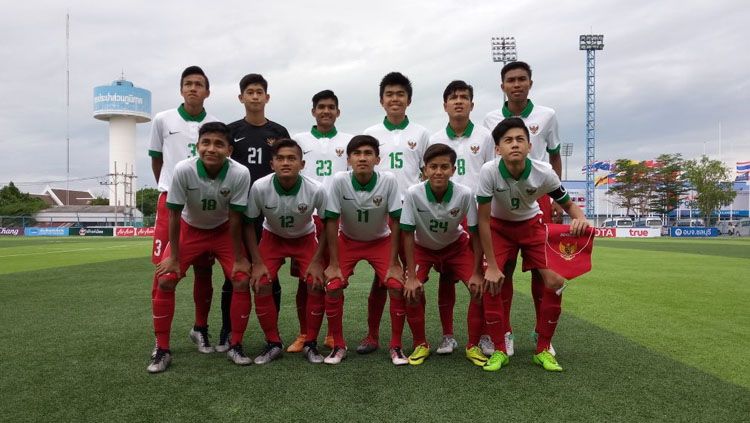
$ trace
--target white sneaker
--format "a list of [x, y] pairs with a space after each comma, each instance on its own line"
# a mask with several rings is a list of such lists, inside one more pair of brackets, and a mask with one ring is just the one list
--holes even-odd
[[198, 328], [194, 327], [190, 329], [189, 336], [190, 338], [197, 346], [198, 351], [205, 354], [209, 354], [215, 352], [214, 348], [210, 345], [207, 328]]
[[454, 349], [458, 347], [458, 343], [453, 337], [452, 335], [444, 335], [442, 340], [440, 344], [436, 350], [436, 353], [440, 355], [453, 354]]
[[334, 347], [330, 354], [324, 359], [324, 364], [334, 364], [332, 365], [339, 364], [346, 356], [346, 349], [339, 347]]
[[306, 343], [306, 344], [303, 348], [303, 353], [308, 362], [312, 364], [319, 364], [324, 362], [324, 357], [320, 354], [318, 350], [315, 342]]
[[171, 363], [171, 354], [170, 350], [158, 349], [152, 358], [150, 363], [147, 367], [147, 371], [150, 373], [159, 373], [165, 371]]
[[238, 365], [248, 365], [251, 363], [251, 359], [244, 354], [243, 348], [241, 344], [238, 344], [231, 347], [227, 353], [227, 356], [229, 360]]
[[479, 345], [484, 355], [488, 357], [492, 355], [495, 351], [494, 343], [492, 341], [489, 335], [482, 335], [480, 338]]
[[390, 355], [392, 363], [397, 366], [404, 365], [408, 364], [408, 359], [404, 355], [400, 347], [390, 348]]
[[282, 343], [272, 343], [268, 342], [264, 348], [260, 355], [255, 358], [254, 363], [259, 365], [266, 364], [274, 360], [280, 356], [282, 352], [283, 348]]
[[216, 352], [223, 353], [227, 352], [230, 348], [231, 346], [229, 342], [230, 334], [222, 331], [220, 334], [219, 342], [214, 348]]
[[509, 356], [509, 357], [514, 355], [514, 337], [512, 333], [513, 332], [506, 332], [504, 335], [506, 351], [507, 356]]

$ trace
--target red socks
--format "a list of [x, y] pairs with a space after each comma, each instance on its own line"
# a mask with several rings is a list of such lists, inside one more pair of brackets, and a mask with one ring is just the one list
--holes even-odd
[[305, 342], [317, 341], [325, 310], [325, 295], [321, 292], [313, 292], [311, 293], [307, 293], [306, 310], [307, 315], [306, 318], [306, 328], [304, 332], [306, 335]]
[[212, 281], [212, 274], [209, 272], [195, 272], [195, 277], [193, 291], [193, 296], [195, 307], [195, 320], [194, 325], [197, 327], [207, 327], [213, 292]]
[[416, 347], [423, 344], [427, 345], [425, 330], [425, 310], [424, 301], [420, 300], [417, 304], [406, 303], [405, 307], [407, 320], [411, 330], [413, 339], [413, 346]]
[[297, 291], [295, 299], [296, 301], [296, 307], [300, 330], [299, 334], [305, 334], [307, 325], [306, 324], [306, 319], [307, 315], [306, 311], [307, 295], [308, 297], [307, 289], [307, 285], [304, 279], [299, 279]]
[[[377, 342], [379, 338], [379, 328], [381, 319], [388, 296], [388, 290], [379, 286], [374, 286], [371, 291], [368, 297], [368, 312], [367, 316], [368, 324], [368, 337]], [[377, 281], [376, 283], [373, 285], [377, 285]]]
[[469, 303], [467, 316], [468, 330], [468, 342], [467, 347], [469, 348], [478, 345], [484, 326], [484, 315], [482, 303], [482, 300], [476, 301], [472, 299]]
[[343, 311], [344, 297], [343, 294], [338, 297], [334, 297], [327, 295], [325, 297], [325, 310], [328, 320], [329, 331], [333, 337], [335, 347], [345, 348], [345, 343], [343, 333], [343, 327], [342, 323], [343, 317]]
[[561, 303], [562, 297], [556, 294], [556, 290], [544, 287], [540, 310], [540, 315], [541, 319], [537, 322], [536, 331], [538, 335], [536, 354], [550, 347], [551, 338], [554, 334], [561, 311]]
[[249, 292], [241, 292], [233, 291], [232, 294], [230, 309], [231, 329], [231, 337], [230, 344], [233, 345], [241, 344], [248, 322], [249, 315], [251, 310], [250, 296]]
[[[267, 295], [255, 295], [255, 301], [256, 313], [261, 327], [264, 333], [267, 342], [280, 343], [281, 341], [277, 326], [278, 318], [278, 314], [272, 293]], [[234, 322], [232, 326], [234, 327]]]
[[403, 330], [406, 318], [406, 310], [403, 297], [399, 296], [391, 295], [390, 300], [391, 334], [390, 348], [402, 348], [402, 338]]
[[504, 312], [502, 305], [502, 299], [500, 294], [492, 296], [488, 293], [484, 293], [482, 298], [483, 302], [484, 316], [484, 327], [485, 333], [491, 337], [496, 349], [505, 352], [504, 329], [505, 329]]
[[453, 315], [456, 299], [455, 285], [457, 285], [451, 281], [446, 283], [440, 282], [438, 288], [438, 302], [439, 312], [443, 333], [443, 335], [453, 335]]
[[152, 315], [154, 330], [156, 336], [157, 346], [162, 349], [169, 349], [169, 341], [171, 328], [175, 307], [175, 291], [163, 291], [157, 287], [152, 302]]
[[507, 332], [512, 332], [511, 323], [511, 309], [513, 296], [514, 292], [512, 275], [506, 275], [506, 277], [501, 288], [500, 296], [502, 300], [502, 307], [504, 318], [504, 322], [503, 335]]

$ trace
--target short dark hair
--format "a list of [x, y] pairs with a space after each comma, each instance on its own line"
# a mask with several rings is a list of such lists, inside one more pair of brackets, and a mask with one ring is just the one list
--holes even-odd
[[202, 125], [199, 130], [199, 140], [205, 133], [219, 133], [223, 135], [226, 139], [229, 145], [233, 145], [232, 141], [231, 132], [229, 128], [226, 124], [216, 121], [212, 121], [214, 122], [209, 122]]
[[240, 93], [243, 93], [247, 86], [253, 84], [258, 84], [262, 86], [264, 91], [267, 92], [268, 88], [268, 84], [264, 77], [259, 74], [252, 73], [246, 75], [240, 80], [239, 85], [240, 89]]
[[521, 118], [515, 117], [511, 117], [503, 120], [496, 125], [492, 132], [492, 136], [496, 146], [502, 137], [507, 132], [511, 129], [516, 128], [522, 128], [526, 135], [527, 139], [530, 143], [530, 135], [529, 131], [524, 122]]
[[407, 99], [411, 101], [413, 92], [411, 83], [409, 79], [404, 75], [399, 72], [391, 72], [384, 76], [380, 83], [379, 90], [379, 96], [382, 101], [386, 85], [387, 86], [392, 85], [397, 85], [402, 86], [405, 90], [407, 94]]
[[193, 65], [185, 68], [181, 75], [180, 86], [181, 87], [186, 77], [192, 75], [201, 75], [205, 79], [206, 85], [206, 89], [209, 90], [209, 82], [208, 78], [203, 70], [198, 66]]
[[517, 69], [522, 69], [526, 71], [530, 80], [532, 76], [532, 71], [530, 65], [525, 62], [521, 61], [515, 61], [507, 64], [502, 67], [501, 72], [501, 80], [504, 81], [506, 73], [512, 70]]
[[469, 91], [469, 97], [473, 102], [473, 95], [474, 91], [472, 86], [461, 80], [454, 80], [448, 84], [443, 93], [443, 99], [446, 103], [449, 96], [457, 91]]
[[312, 104], [314, 109], [320, 101], [327, 99], [332, 99], [335, 103], [335, 104], [338, 109], [339, 102], [338, 98], [332, 90], [327, 89], [319, 92], [315, 94], [312, 98]]
[[272, 157], [277, 156], [280, 149], [285, 148], [293, 148], [297, 151], [299, 159], [302, 159], [303, 153], [301, 148], [299, 144], [295, 140], [288, 138], [282, 138], [273, 142], [271, 147], [271, 151]]
[[437, 157], [444, 156], [449, 156], [450, 161], [453, 166], [455, 166], [457, 158], [457, 155], [454, 149], [449, 146], [445, 144], [440, 143], [436, 143], [428, 147], [424, 154], [423, 159], [425, 165]]
[[368, 135], [355, 135], [350, 141], [347, 146], [346, 151], [347, 157], [350, 156], [353, 151], [363, 146], [369, 146], [373, 148], [375, 152], [376, 156], [379, 156], [379, 141], [372, 136]]

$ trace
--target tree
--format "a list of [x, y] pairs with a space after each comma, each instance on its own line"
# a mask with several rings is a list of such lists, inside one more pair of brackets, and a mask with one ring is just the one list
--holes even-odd
[[627, 159], [618, 159], [615, 163], [615, 168], [617, 172], [615, 177], [616, 183], [609, 188], [610, 193], [616, 195], [619, 199], [615, 205], [626, 209], [626, 214], [630, 215], [632, 211], [638, 210], [643, 214], [645, 201], [650, 191], [650, 184], [648, 176], [649, 169], [644, 162], [638, 162]]
[[21, 193], [19, 189], [11, 182], [0, 190], [0, 215], [11, 216], [16, 216], [31, 215], [47, 207], [43, 200], [32, 196], [27, 193]]
[[152, 188], [142, 188], [136, 192], [136, 207], [142, 212], [144, 216], [155, 216], [159, 193], [158, 189]]
[[91, 201], [91, 205], [109, 205], [109, 199], [99, 196], [98, 196]]
[[679, 206], [680, 199], [687, 193], [688, 189], [684, 180], [680, 177], [684, 164], [681, 154], [661, 154], [655, 161], [655, 165], [652, 169], [650, 180], [654, 183], [654, 189], [649, 200], [649, 210], [654, 213], [661, 215], [666, 215]]
[[690, 160], [685, 163], [683, 177], [696, 191], [695, 204], [704, 217], [704, 221], [708, 224], [713, 213], [723, 206], [729, 205], [734, 200], [736, 193], [732, 188], [730, 176], [730, 170], [720, 160], [712, 160], [704, 155], [698, 160]]

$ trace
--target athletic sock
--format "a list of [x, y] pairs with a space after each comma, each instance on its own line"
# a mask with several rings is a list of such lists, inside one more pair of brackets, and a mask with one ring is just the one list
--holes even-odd
[[536, 354], [548, 348], [555, 331], [559, 317], [561, 313], [561, 307], [562, 295], [557, 295], [555, 289], [544, 287], [540, 310], [541, 319], [537, 324], [536, 331], [538, 335]]
[[327, 295], [325, 297], [325, 310], [327, 317], [329, 330], [334, 340], [334, 346], [344, 348], [345, 344], [342, 325], [343, 319], [343, 309], [344, 299], [343, 294], [338, 297], [334, 297]]
[[157, 287], [154, 298], [152, 301], [152, 315], [154, 330], [156, 338], [157, 346], [162, 349], [169, 349], [170, 345], [170, 336], [171, 326], [174, 314], [175, 306], [175, 291], [165, 291]]
[[222, 333], [230, 333], [232, 328], [231, 321], [231, 316], [230, 312], [232, 300], [232, 296], [233, 286], [231, 280], [225, 279], [224, 283], [222, 287], [221, 298], [222, 330], [221, 328]]
[[306, 316], [307, 318], [306, 307], [308, 293], [307, 290], [307, 285], [304, 279], [300, 278], [298, 282], [298, 286], [296, 296], [295, 298], [296, 302], [296, 307], [300, 330], [299, 334], [305, 334], [307, 325], [306, 324]]
[[504, 320], [503, 335], [507, 332], [512, 332], [511, 321], [511, 309], [513, 296], [514, 292], [512, 275], [506, 275], [501, 288], [500, 296], [502, 300], [502, 307]]
[[411, 303], [407, 303], [405, 307], [408, 323], [412, 333], [414, 347], [424, 344], [427, 344], [425, 332], [425, 309], [424, 304], [420, 301], [415, 304]]
[[484, 324], [485, 333], [490, 336], [495, 346], [495, 349], [505, 352], [504, 330], [506, 326], [504, 322], [504, 311], [502, 305], [502, 299], [500, 294], [492, 295], [486, 292], [483, 296]]
[[455, 283], [451, 282], [443, 283], [442, 282], [438, 284], [438, 301], [439, 313], [442, 327], [443, 335], [453, 335], [454, 331], [453, 322], [455, 302], [456, 302], [456, 292]]
[[306, 313], [307, 311], [306, 321], [305, 338], [305, 342], [317, 341], [317, 338], [321, 327], [325, 309], [325, 295], [321, 292], [313, 292], [307, 294]]
[[537, 322], [541, 321], [541, 304], [545, 286], [541, 274], [535, 271], [531, 273], [531, 292], [535, 310], [536, 320]]
[[406, 311], [403, 297], [394, 295], [390, 295], [390, 300], [391, 335], [390, 348], [402, 347], [402, 338], [403, 330], [406, 318]]
[[471, 347], [478, 345], [484, 326], [484, 316], [482, 300], [476, 301], [472, 299], [469, 302], [467, 317], [468, 331], [468, 343], [467, 347]]
[[269, 342], [280, 343], [281, 341], [278, 329], [278, 312], [275, 305], [273, 296], [269, 294], [265, 295], [255, 295], [255, 300], [256, 314], [261, 327], [264, 333], [266, 341]]
[[282, 289], [278, 278], [277, 278], [272, 281], [272, 283], [273, 299], [277, 313], [280, 311], [281, 299], [281, 295]]
[[230, 344], [233, 345], [241, 344], [248, 322], [251, 309], [250, 294], [249, 292], [241, 292], [233, 291], [231, 299], [230, 313], [231, 321], [231, 339]]
[[195, 276], [193, 290], [193, 296], [195, 307], [195, 321], [194, 325], [197, 327], [208, 327], [208, 318], [211, 306], [213, 292], [211, 272], [195, 272]]
[[372, 289], [368, 297], [368, 312], [367, 316], [368, 324], [368, 337], [376, 341], [379, 340], [379, 326], [387, 299], [388, 293], [387, 289], [378, 286], [377, 288]]

